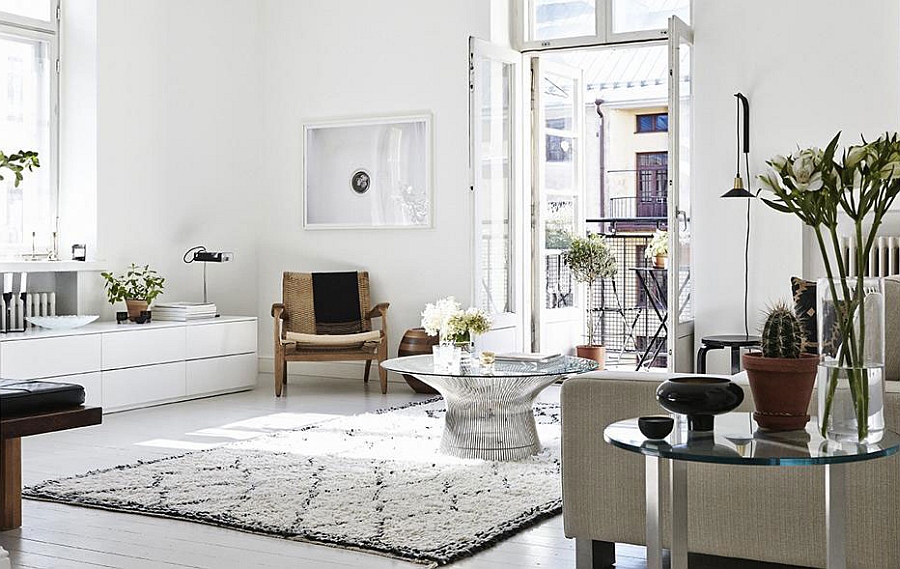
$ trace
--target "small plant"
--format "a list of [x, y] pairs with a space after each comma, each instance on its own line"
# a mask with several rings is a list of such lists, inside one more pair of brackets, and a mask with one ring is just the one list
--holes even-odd
[[769, 309], [762, 333], [762, 355], [767, 358], [788, 358], [795, 359], [800, 358], [803, 351], [805, 340], [803, 328], [799, 319], [793, 310], [782, 300]]
[[[0, 150], [0, 169], [5, 168], [14, 174], [14, 187], [18, 187], [23, 179], [23, 170], [33, 171], [33, 168], [39, 168], [40, 164], [37, 152], [20, 150], [8, 155], [4, 152]], [[3, 175], [0, 175], [0, 181], [4, 180]]]
[[657, 256], [668, 256], [668, 232], [666, 231], [656, 230], [653, 236], [649, 242], [645, 251], [645, 257], [651, 259]]
[[423, 311], [421, 323], [427, 334], [432, 336], [440, 334], [441, 339], [452, 342], [467, 342], [472, 340], [472, 336], [484, 334], [490, 330], [492, 323], [486, 312], [476, 307], [471, 307], [464, 311], [453, 296], [441, 299], [434, 303], [428, 303]]
[[[593, 287], [596, 282], [604, 278], [610, 278], [615, 276], [617, 272], [617, 265], [616, 258], [604, 237], [598, 234], [591, 234], [587, 237], [575, 236], [571, 237], [571, 246], [563, 255], [563, 260], [570, 268], [575, 279], [587, 285], [589, 298], [593, 298]], [[591, 307], [588, 304], [587, 318], [588, 345], [595, 346], [595, 333]]]
[[132, 264], [124, 274], [116, 276], [109, 272], [104, 272], [100, 274], [105, 281], [104, 285], [110, 304], [127, 300], [134, 300], [145, 301], [149, 304], [163, 292], [165, 278], [159, 276], [155, 270], [150, 269], [148, 265], [141, 267]]

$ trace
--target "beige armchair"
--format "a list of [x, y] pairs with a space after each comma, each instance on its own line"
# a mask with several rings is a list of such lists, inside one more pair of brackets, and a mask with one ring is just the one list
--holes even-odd
[[[367, 271], [354, 272], [306, 273], [283, 272], [283, 302], [273, 304], [275, 361], [274, 372], [276, 398], [281, 396], [283, 385], [287, 383], [287, 363], [291, 361], [337, 361], [366, 360], [364, 381], [368, 383], [372, 361], [384, 361], [387, 357], [387, 317], [388, 303], [381, 303], [370, 309], [369, 279]], [[378, 367], [382, 394], [387, 392], [387, 371]], [[381, 318], [381, 330], [372, 330], [372, 318]]]

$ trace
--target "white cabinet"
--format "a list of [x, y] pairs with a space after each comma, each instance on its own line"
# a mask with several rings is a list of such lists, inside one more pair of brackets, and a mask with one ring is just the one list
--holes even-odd
[[185, 373], [185, 361], [107, 371], [101, 373], [102, 381], [103, 407], [107, 411], [112, 411], [138, 407], [148, 403], [171, 401], [184, 398], [186, 394]]
[[184, 327], [132, 330], [102, 334], [102, 370], [108, 370], [185, 360], [186, 350], [186, 332]]
[[67, 331], [30, 330], [19, 335], [0, 336], [0, 379], [35, 379], [79, 384], [85, 387], [86, 405], [102, 405], [105, 413], [253, 388], [257, 381], [257, 318], [223, 316], [219, 318], [190, 323], [158, 322], [142, 325], [102, 322]]
[[29, 380], [100, 371], [101, 345], [100, 335], [75, 335], [44, 338], [39, 341], [28, 339], [3, 341], [0, 345], [0, 378]]

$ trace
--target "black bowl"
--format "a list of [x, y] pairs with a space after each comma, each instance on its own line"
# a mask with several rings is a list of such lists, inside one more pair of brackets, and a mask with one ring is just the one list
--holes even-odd
[[688, 415], [688, 429], [692, 431], [712, 431], [714, 426], [714, 415], [730, 412], [742, 403], [744, 396], [742, 388], [727, 379], [707, 376], [684, 376], [670, 379], [659, 386], [656, 393], [657, 400], [662, 407], [670, 412]]
[[638, 418], [638, 423], [639, 429], [644, 436], [652, 440], [659, 440], [664, 438], [673, 430], [674, 422], [673, 418], [661, 416], [646, 416]]

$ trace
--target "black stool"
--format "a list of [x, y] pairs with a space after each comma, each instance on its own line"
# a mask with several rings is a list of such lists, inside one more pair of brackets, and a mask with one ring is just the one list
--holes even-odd
[[709, 351], [721, 349], [730, 348], [731, 352], [731, 370], [732, 374], [738, 373], [741, 368], [740, 357], [742, 348], [760, 347], [762, 339], [758, 336], [734, 335], [715, 335], [701, 338], [701, 346], [698, 351], [697, 360], [697, 372], [701, 374], [706, 374], [706, 356]]

